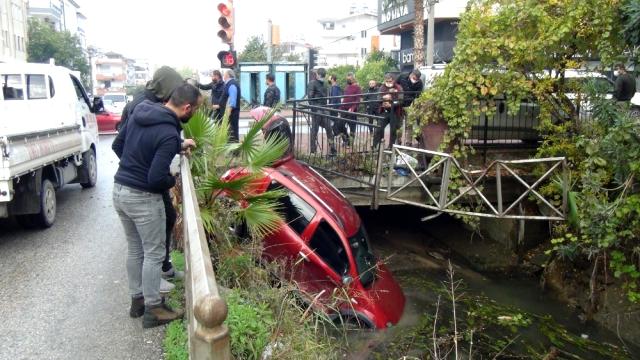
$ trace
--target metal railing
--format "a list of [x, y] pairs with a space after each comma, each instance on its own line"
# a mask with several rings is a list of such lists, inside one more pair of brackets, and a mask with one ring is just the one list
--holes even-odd
[[207, 240], [202, 223], [200, 212], [193, 181], [191, 174], [189, 161], [186, 157], [182, 157], [180, 172], [182, 181], [182, 201], [186, 275], [185, 278], [187, 321], [188, 319], [189, 358], [199, 360], [224, 360], [231, 359], [229, 331], [227, 326], [223, 324], [227, 316], [227, 306], [218, 291]]
[[368, 190], [366, 196], [371, 196], [371, 208], [377, 208], [379, 183], [382, 166], [382, 156], [385, 143], [384, 138], [388, 136], [379, 124], [384, 118], [377, 115], [342, 110], [334, 106], [310, 104], [306, 100], [292, 102], [293, 112], [292, 127], [294, 150], [297, 159], [306, 162], [311, 166], [326, 173], [348, 179], [361, 185]]
[[[483, 112], [478, 116], [474, 117], [472, 121], [470, 135], [466, 142], [471, 146], [479, 148], [536, 148], [541, 137], [538, 130], [539, 124], [540, 106], [534, 102], [523, 101], [519, 104], [518, 111], [514, 113], [510, 113], [507, 108], [507, 103], [506, 99], [496, 99], [491, 103], [495, 108], [490, 112]], [[488, 102], [484, 101], [479, 106], [486, 106]]]
[[[567, 185], [567, 163], [565, 157], [505, 161], [499, 160], [494, 161], [482, 171], [472, 172], [466, 171], [452, 155], [445, 153], [396, 145], [394, 144], [391, 155], [392, 161], [397, 158], [410, 173], [410, 180], [394, 190], [389, 182], [386, 190], [388, 199], [399, 202], [420, 207], [439, 212], [482, 217], [534, 220], [556, 220], [561, 221], [566, 219], [568, 190]], [[553, 201], [546, 198], [536, 189], [553, 174], [559, 172], [561, 177], [562, 199], [560, 206], [553, 205]], [[539, 201], [548, 209], [549, 215], [525, 215], [512, 213], [527, 196], [532, 196], [535, 200]], [[515, 200], [507, 204], [503, 204], [503, 171], [509, 174], [525, 190], [515, 196]], [[513, 168], [520, 165], [531, 167], [538, 165], [548, 165], [546, 171], [531, 183], [526, 180]], [[417, 182], [427, 195], [424, 204], [404, 199], [399, 195], [402, 191]], [[497, 200], [495, 206], [484, 193], [489, 190], [481, 185], [492, 172], [495, 177], [495, 193]], [[431, 159], [429, 165], [418, 174], [417, 164], [410, 162], [410, 153], [419, 154]], [[464, 197], [472, 197], [479, 206], [487, 211], [475, 211], [461, 210], [460, 205], [472, 203]], [[450, 189], [455, 171], [465, 184], [456, 195]], [[424, 181], [429, 177], [441, 178], [436, 189]], [[394, 167], [389, 167], [389, 179], [393, 176]]]

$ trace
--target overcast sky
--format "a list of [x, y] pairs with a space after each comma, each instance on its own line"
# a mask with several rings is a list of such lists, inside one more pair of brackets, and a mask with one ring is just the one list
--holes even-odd
[[[81, 0], [79, 2], [87, 18], [87, 37], [89, 43], [105, 50], [112, 50], [131, 58], [147, 59], [156, 65], [189, 66], [201, 69], [207, 69], [219, 66], [216, 54], [224, 47], [216, 35], [218, 28], [216, 7], [219, 0], [183, 0], [177, 1], [155, 0], [111, 0], [107, 1]], [[235, 36], [237, 50], [242, 49], [248, 37], [255, 35], [266, 35], [268, 18], [281, 26], [281, 40], [294, 39], [303, 34], [310, 43], [318, 42], [319, 25], [317, 20], [321, 18], [346, 16], [352, 2], [365, 3], [371, 8], [377, 7], [377, 0], [324, 0], [320, 2], [304, 0], [235, 0]]]

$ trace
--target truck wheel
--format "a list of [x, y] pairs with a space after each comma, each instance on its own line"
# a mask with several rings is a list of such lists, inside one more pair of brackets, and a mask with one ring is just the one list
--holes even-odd
[[83, 163], [81, 171], [83, 171], [85, 175], [86, 182], [81, 183], [82, 188], [90, 188], [95, 186], [97, 181], [97, 166], [95, 153], [93, 149], [91, 149], [83, 153]]
[[39, 227], [46, 228], [51, 227], [55, 221], [56, 213], [56, 194], [55, 189], [53, 185], [50, 180], [44, 179], [42, 182], [40, 197], [40, 214], [34, 214], [33, 216], [36, 223]]

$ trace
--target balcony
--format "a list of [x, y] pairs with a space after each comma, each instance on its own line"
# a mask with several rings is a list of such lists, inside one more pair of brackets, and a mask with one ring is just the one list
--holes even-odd
[[99, 73], [97, 74], [96, 75], [96, 80], [99, 81], [125, 81], [127, 75], [123, 74], [103, 74]]

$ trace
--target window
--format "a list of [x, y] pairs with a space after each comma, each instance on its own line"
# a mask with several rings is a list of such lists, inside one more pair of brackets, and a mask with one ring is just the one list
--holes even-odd
[[324, 260], [335, 272], [341, 276], [348, 274], [349, 268], [349, 264], [346, 251], [339, 236], [326, 221], [322, 220], [312, 237], [310, 242], [310, 246], [314, 252]]
[[374, 255], [370, 252], [370, 248], [366, 231], [363, 225], [361, 225], [357, 233], [349, 239], [349, 243], [356, 265], [361, 284], [366, 287], [373, 282], [375, 278], [376, 262]]
[[327, 30], [334, 30], [335, 27], [335, 23], [333, 22], [325, 22], [324, 25], [324, 29]]
[[269, 191], [278, 190], [285, 190], [285, 195], [277, 200], [285, 218], [286, 223], [298, 234], [301, 235], [315, 215], [316, 211], [313, 207], [297, 195], [277, 182], [273, 180], [268, 189]]
[[47, 95], [45, 77], [44, 75], [34, 75], [30, 74], [26, 75], [27, 85], [27, 93], [28, 99], [46, 99]]
[[367, 32], [368, 31], [364, 30], [362, 31], [361, 32], [361, 38], [366, 38], [367, 36]]
[[2, 82], [2, 86], [3, 96], [5, 100], [24, 100], [24, 88], [22, 79], [22, 75], [5, 74], [1, 74], [0, 78]]
[[361, 48], [361, 57], [363, 57], [367, 56], [368, 50], [367, 48]]
[[90, 108], [91, 108], [91, 106], [88, 98], [79, 80], [72, 75], [70, 75], [72, 83], [73, 83], [76, 94], [79, 101], [84, 101], [86, 105]]

